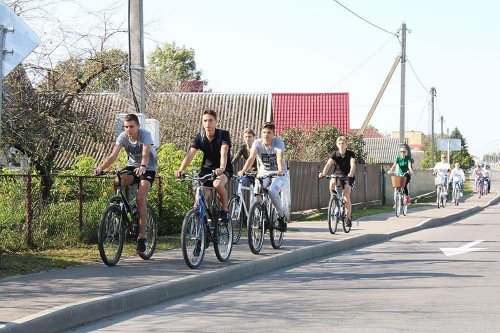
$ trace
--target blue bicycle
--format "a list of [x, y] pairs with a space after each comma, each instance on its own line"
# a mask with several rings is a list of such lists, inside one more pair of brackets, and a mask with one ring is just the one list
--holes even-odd
[[[193, 188], [197, 198], [197, 207], [192, 209], [186, 213], [183, 221], [181, 235], [181, 245], [183, 257], [188, 267], [193, 269], [199, 267], [203, 260], [205, 253], [211, 242], [213, 243], [216, 256], [220, 262], [226, 262], [229, 258], [232, 250], [233, 242], [233, 230], [231, 218], [228, 224], [221, 223], [221, 211], [217, 202], [215, 190], [213, 187], [207, 187], [203, 185], [205, 181], [216, 179], [216, 174], [212, 173], [202, 177], [192, 174], [187, 174], [182, 178], [191, 180], [193, 183]], [[204, 195], [204, 189], [210, 189], [211, 193], [211, 199], [208, 204]], [[233, 207], [229, 207], [229, 211], [233, 211]]]

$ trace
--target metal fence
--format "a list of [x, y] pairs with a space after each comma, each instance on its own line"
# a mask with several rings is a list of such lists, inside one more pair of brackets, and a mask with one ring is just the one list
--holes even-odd
[[[95, 244], [97, 236], [98, 221], [108, 202], [108, 198], [113, 194], [112, 179], [108, 177], [74, 176], [0, 175], [0, 252], [13, 251], [24, 248], [45, 248], [67, 246], [82, 242]], [[316, 163], [291, 161], [289, 165], [291, 190], [291, 211], [295, 212], [313, 209], [319, 209], [327, 207], [329, 199], [328, 180], [318, 179], [318, 173], [323, 167], [324, 163]], [[393, 193], [390, 178], [386, 173], [388, 165], [357, 165], [356, 182], [351, 198], [354, 205], [360, 206], [393, 202]], [[172, 221], [183, 217], [170, 216], [167, 224], [163, 200], [168, 190], [163, 188], [162, 179], [157, 178], [148, 199], [159, 215], [160, 229], [163, 233], [171, 233]], [[430, 171], [418, 169], [412, 178], [411, 192], [413, 196], [433, 191], [435, 185]], [[52, 184], [50, 191], [43, 191], [48, 183]], [[235, 172], [242, 166], [240, 161], [235, 167]], [[234, 186], [229, 186], [230, 194]]]

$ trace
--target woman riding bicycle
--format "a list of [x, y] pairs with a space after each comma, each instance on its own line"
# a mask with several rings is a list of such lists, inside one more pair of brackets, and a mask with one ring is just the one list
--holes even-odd
[[[457, 190], [456, 189], [460, 190], [460, 197], [463, 196], [463, 184], [465, 180], [465, 175], [464, 171], [460, 168], [460, 163], [456, 162], [455, 165], [454, 169], [452, 170], [450, 174], [450, 178], [452, 181], [453, 191]], [[452, 203], [454, 203], [456, 198], [452, 198]]]
[[400, 149], [400, 155], [395, 158], [395, 160], [388, 173], [393, 173], [397, 166], [398, 169], [396, 174], [400, 175], [404, 175], [406, 178], [406, 182], [404, 188], [405, 199], [408, 206], [411, 200], [409, 194], [408, 185], [411, 180], [411, 174], [413, 174], [412, 163], [411, 158], [407, 154], [407, 150], [403, 145]]

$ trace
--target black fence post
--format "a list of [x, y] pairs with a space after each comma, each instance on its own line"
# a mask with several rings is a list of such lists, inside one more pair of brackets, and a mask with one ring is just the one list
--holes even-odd
[[83, 222], [83, 203], [84, 195], [83, 182], [83, 178], [82, 176], [78, 176], [78, 199], [79, 203], [78, 208], [78, 219], [80, 235], [79, 237], [80, 241], [82, 240]]
[[[163, 196], [162, 181], [161, 177], [158, 177], [158, 196], [157, 200], [158, 206], [158, 210], [159, 222], [160, 224], [163, 220]], [[172, 233], [171, 232], [171, 230], [169, 230], [169, 226], [167, 223], [167, 229], [166, 227], [167, 233], [168, 234]]]
[[26, 211], [25, 230], [26, 245], [30, 248], [34, 246], [33, 242], [32, 221], [33, 216], [32, 205], [32, 179], [31, 175], [25, 175], [26, 187], [26, 198], [25, 196], [26, 203]]
[[384, 205], [386, 204], [385, 191], [385, 171], [383, 166], [381, 166], [381, 201], [382, 205]]

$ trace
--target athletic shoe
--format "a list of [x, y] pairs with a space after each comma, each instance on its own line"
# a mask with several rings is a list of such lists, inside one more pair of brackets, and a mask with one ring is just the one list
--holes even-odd
[[352, 225], [351, 219], [349, 218], [345, 218], [345, 221], [346, 227], [350, 228]]
[[197, 240], [195, 247], [193, 251], [193, 255], [196, 257], [200, 255], [201, 249], [201, 240]]
[[136, 250], [138, 254], [143, 254], [146, 250], [146, 239], [142, 238], [138, 238], [137, 241], [137, 246]]
[[287, 229], [287, 223], [285, 222], [285, 218], [284, 216], [280, 217], [278, 216], [277, 220], [278, 222], [278, 230], [282, 231], [280, 232], [285, 232]]
[[229, 215], [227, 211], [222, 211], [221, 214], [221, 221], [223, 225], [228, 225], [229, 223], [229, 219], [230, 221]]

